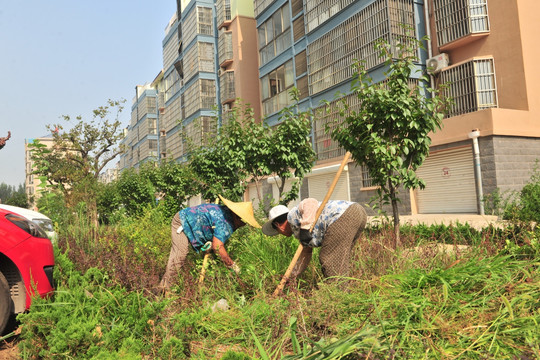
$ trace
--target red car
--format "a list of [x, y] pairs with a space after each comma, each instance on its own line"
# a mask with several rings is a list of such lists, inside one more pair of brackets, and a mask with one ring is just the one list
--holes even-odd
[[54, 266], [54, 258], [53, 245], [45, 232], [35, 223], [10, 211], [0, 209], [0, 335], [3, 333], [11, 316], [29, 310], [33, 295], [44, 297], [52, 294], [54, 290], [53, 272]]

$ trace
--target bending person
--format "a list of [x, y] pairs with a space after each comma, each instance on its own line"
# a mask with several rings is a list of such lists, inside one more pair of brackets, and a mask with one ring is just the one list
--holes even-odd
[[263, 233], [270, 236], [280, 235], [297, 237], [303, 246], [303, 250], [291, 274], [291, 278], [297, 277], [304, 271], [312, 257], [312, 251], [314, 247], [321, 247], [319, 257], [324, 277], [347, 276], [349, 273], [352, 251], [356, 241], [365, 227], [367, 218], [364, 208], [358, 203], [346, 201], [328, 201], [316, 222], [311, 233], [310, 229], [315, 220], [316, 213], [320, 205], [319, 201], [313, 198], [306, 198], [295, 207], [290, 210], [285, 205], [278, 205], [270, 210], [269, 219], [262, 227]]
[[223, 263], [229, 268], [239, 274], [240, 268], [230, 257], [224, 246], [235, 230], [247, 224], [257, 228], [261, 227], [255, 218], [251, 202], [233, 202], [220, 196], [224, 205], [212, 204], [203, 204], [182, 209], [173, 217], [171, 227], [172, 245], [166, 270], [160, 284], [161, 288], [165, 290], [169, 289], [173, 283], [178, 272], [183, 265], [187, 256], [190, 244], [195, 252], [208, 251], [213, 251], [219, 255]]

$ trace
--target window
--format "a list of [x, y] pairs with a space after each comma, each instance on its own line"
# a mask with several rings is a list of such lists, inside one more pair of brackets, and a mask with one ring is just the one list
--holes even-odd
[[191, 42], [198, 34], [203, 35], [213, 35], [213, 25], [212, 8], [198, 6], [186, 16], [182, 27], [184, 39], [184, 43], [187, 47]]
[[448, 69], [441, 72], [440, 79], [441, 83], [449, 83], [449, 87], [445, 90], [447, 95], [453, 98], [454, 104], [448, 115], [450, 117], [481, 110], [484, 109], [497, 107], [497, 94], [495, 78], [494, 62], [493, 59], [476, 59], [471, 61]]
[[401, 24], [409, 25], [414, 28], [414, 11], [413, 0], [380, 0], [374, 2], [321, 37], [308, 45], [308, 69], [310, 94], [314, 95], [350, 79], [353, 75], [354, 71], [350, 65], [357, 60], [363, 61], [367, 69], [380, 65], [382, 61], [374, 47], [374, 43], [379, 39], [383, 39], [394, 45], [399, 42], [407, 42], [409, 38], [416, 35], [406, 33]]
[[276, 112], [289, 105], [290, 101], [288, 91], [294, 85], [294, 73], [292, 60], [288, 62], [261, 78], [261, 85], [263, 104], [263, 111], [264, 115], [268, 115], [272, 113]]
[[260, 25], [258, 29], [259, 50], [260, 56], [260, 62], [262, 66], [291, 46], [291, 36], [290, 31], [291, 23], [288, 3], [279, 9], [265, 22]]
[[373, 187], [373, 180], [369, 172], [369, 169], [367, 165], [363, 164], [362, 164], [361, 168], [362, 178], [362, 188], [366, 188]]
[[438, 44], [442, 46], [456, 40], [471, 34], [477, 33], [488, 32], [489, 28], [487, 5], [487, 0], [434, 0], [435, 20]]

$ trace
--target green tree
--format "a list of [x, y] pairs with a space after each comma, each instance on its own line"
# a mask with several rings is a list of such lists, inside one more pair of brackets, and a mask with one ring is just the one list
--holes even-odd
[[[305, 175], [312, 169], [316, 156], [309, 138], [311, 130], [311, 117], [312, 115], [310, 111], [298, 112], [298, 90], [294, 88], [289, 92], [292, 99], [295, 104], [281, 110], [280, 115], [280, 124], [272, 130], [267, 157], [268, 165], [270, 172], [276, 175], [278, 179], [277, 183], [279, 194], [278, 202], [285, 205], [298, 197], [300, 186]], [[287, 192], [284, 191], [287, 179], [293, 179], [291, 185], [291, 190]]]
[[[385, 73], [386, 81], [374, 83], [363, 65], [356, 63], [352, 91], [359, 99], [359, 106], [353, 110], [342, 100], [340, 107], [340, 117], [330, 130], [332, 139], [336, 140], [345, 149], [351, 153], [353, 159], [359, 164], [365, 164], [369, 169], [369, 173], [378, 188], [378, 194], [383, 204], [391, 204], [393, 216], [396, 247], [399, 243], [399, 227], [398, 190], [401, 185], [408, 189], [425, 188], [425, 183], [416, 176], [415, 172], [428, 155], [431, 142], [429, 133], [441, 128], [443, 118], [451, 102], [442, 92], [442, 87], [437, 90], [416, 85], [410, 86], [410, 79], [418, 61], [417, 48], [422, 46], [421, 41], [411, 40], [408, 44], [399, 43], [394, 48], [384, 41], [377, 42], [376, 47], [381, 57], [386, 59], [385, 65], [390, 69]], [[425, 84], [429, 83], [426, 75], [421, 75], [418, 82]], [[425, 94], [424, 90], [432, 94]]]
[[28, 198], [26, 194], [24, 184], [19, 184], [18, 188], [4, 183], [0, 183], [0, 203], [26, 208], [29, 206], [28, 202]]
[[[97, 224], [97, 214], [96, 195], [98, 191], [98, 176], [108, 163], [115, 159], [123, 150], [117, 145], [124, 135], [119, 116], [123, 109], [124, 100], [117, 101], [109, 100], [106, 105], [93, 110], [93, 118], [89, 121], [84, 121], [81, 116], [76, 116], [73, 127], [65, 130], [61, 124], [48, 125], [47, 129], [52, 132], [53, 144], [50, 149], [36, 141], [32, 146], [32, 158], [37, 167], [36, 174], [50, 186], [61, 190], [65, 197], [68, 206], [73, 206], [79, 203], [85, 203], [90, 217]], [[61, 116], [65, 122], [70, 123], [74, 121], [69, 115]], [[114, 116], [112, 120], [108, 120], [110, 116]]]

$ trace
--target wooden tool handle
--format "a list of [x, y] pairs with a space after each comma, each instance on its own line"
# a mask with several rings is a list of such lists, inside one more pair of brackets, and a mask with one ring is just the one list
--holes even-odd
[[[344, 156], [343, 160], [325, 197], [318, 209], [316, 213], [314, 221], [310, 228], [310, 232], [312, 231], [327, 202], [328, 202], [338, 181], [342, 171], [347, 163], [352, 153], [348, 152]], [[280, 283], [273, 293], [274, 296], [277, 296], [282, 290], [285, 284], [288, 280], [298, 260], [303, 249], [303, 245], [300, 244]]]

